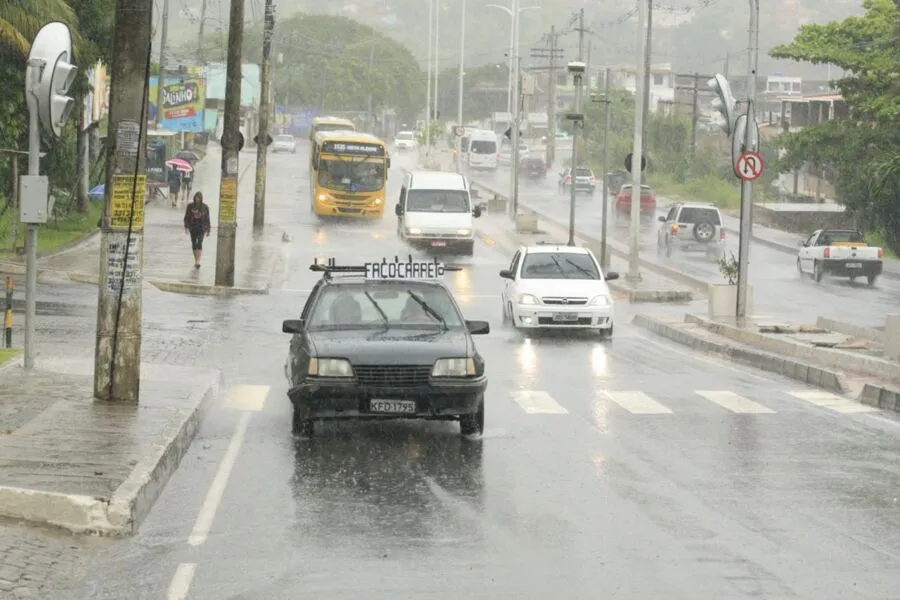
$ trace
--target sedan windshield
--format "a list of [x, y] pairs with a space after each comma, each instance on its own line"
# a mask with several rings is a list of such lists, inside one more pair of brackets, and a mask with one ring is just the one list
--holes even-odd
[[464, 213], [469, 212], [469, 204], [467, 192], [460, 190], [433, 190], [421, 189], [419, 190], [409, 190], [407, 194], [406, 207], [407, 212], [431, 212], [454, 213]]
[[289, 143], [293, 142], [294, 141], [294, 137], [290, 135], [278, 135], [275, 139], [276, 142]]
[[396, 139], [409, 141], [414, 140], [414, 136], [413, 133], [409, 132], [401, 132], [397, 134]]
[[521, 275], [522, 279], [585, 279], [596, 280], [601, 278], [598, 268], [590, 255], [581, 253], [551, 252], [537, 252], [527, 254], [524, 259]]
[[324, 288], [308, 319], [308, 330], [374, 329], [395, 328], [433, 328], [441, 331], [443, 325], [410, 294], [425, 302], [428, 307], [443, 318], [448, 329], [463, 327], [463, 320], [448, 291], [439, 285], [429, 285], [416, 282], [393, 281], [389, 283], [358, 283], [335, 285]]
[[318, 172], [318, 181], [319, 185], [329, 189], [353, 192], [372, 192], [380, 190], [384, 184], [384, 163], [344, 159], [323, 159], [319, 161]]

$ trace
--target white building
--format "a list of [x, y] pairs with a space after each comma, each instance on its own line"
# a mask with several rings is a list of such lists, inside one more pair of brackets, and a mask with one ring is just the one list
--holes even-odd
[[[675, 100], [675, 75], [670, 63], [651, 65], [651, 70], [649, 94], [649, 108], [651, 112], [656, 112], [660, 104], [671, 105]], [[636, 68], [632, 66], [611, 67], [611, 86], [626, 89], [632, 93], [636, 93]], [[605, 69], [601, 68], [600, 73], [604, 73]]]

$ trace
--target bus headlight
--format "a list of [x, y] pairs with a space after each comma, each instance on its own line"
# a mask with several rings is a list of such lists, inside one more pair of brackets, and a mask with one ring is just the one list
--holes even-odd
[[372, 204], [376, 206], [382, 205], [383, 199], [379, 197], [372, 199]]
[[319, 194], [318, 199], [318, 200], [323, 202], [327, 200], [328, 198], [327, 194], [321, 193], [323, 194]]

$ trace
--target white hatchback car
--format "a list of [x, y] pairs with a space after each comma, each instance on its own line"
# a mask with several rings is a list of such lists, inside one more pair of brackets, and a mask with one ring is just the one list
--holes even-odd
[[596, 331], [610, 338], [613, 332], [614, 303], [607, 282], [619, 278], [616, 272], [609, 272], [604, 276], [597, 259], [589, 249], [575, 246], [544, 244], [520, 247], [515, 254], [509, 267], [499, 272], [504, 281], [502, 294], [504, 321], [521, 330], [548, 329], [583, 329]]

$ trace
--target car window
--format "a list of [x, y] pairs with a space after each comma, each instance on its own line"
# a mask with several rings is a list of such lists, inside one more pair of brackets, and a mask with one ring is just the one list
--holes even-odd
[[697, 207], [683, 207], [678, 218], [678, 223], [683, 223], [696, 224], [702, 222], [712, 223], [714, 225], [721, 225], [721, 221], [717, 210], [713, 208]]
[[480, 140], [471, 141], [470, 152], [474, 154], [492, 154], [497, 152], [497, 147], [496, 142]]
[[407, 212], [431, 212], [454, 213], [464, 213], [469, 212], [469, 202], [467, 192], [460, 190], [440, 190], [414, 189], [407, 191], [406, 208]]
[[831, 230], [826, 232], [827, 235], [831, 244], [840, 243], [862, 243], [865, 241], [863, 236], [859, 232], [849, 231]]
[[440, 327], [440, 323], [432, 317], [408, 294], [409, 289], [445, 319], [448, 328], [461, 328], [464, 322], [448, 291], [439, 285], [427, 285], [417, 282], [396, 282], [387, 285], [360, 283], [326, 286], [322, 291], [308, 319], [308, 330], [313, 331], [357, 329], [379, 329], [384, 327], [384, 320], [372, 300], [365, 295], [367, 291], [384, 313], [391, 327]]
[[509, 269], [512, 274], [515, 275], [519, 260], [521, 255], [521, 251], [517, 251], [514, 256], [511, 262]]
[[294, 141], [294, 140], [293, 136], [289, 135], [279, 135], [275, 137], [276, 141], [285, 142], [290, 142]]
[[536, 252], [526, 254], [523, 262], [521, 279], [601, 279], [597, 266], [589, 254], [566, 252]]
[[414, 135], [410, 132], [401, 132], [397, 134], [397, 139], [400, 140], [412, 140], [414, 139]]
[[676, 217], [679, 207], [675, 206], [670, 209], [666, 217], [666, 221], [673, 221]]
[[576, 176], [587, 177], [589, 177], [593, 175], [591, 170], [590, 169], [582, 168], [576, 168]]

